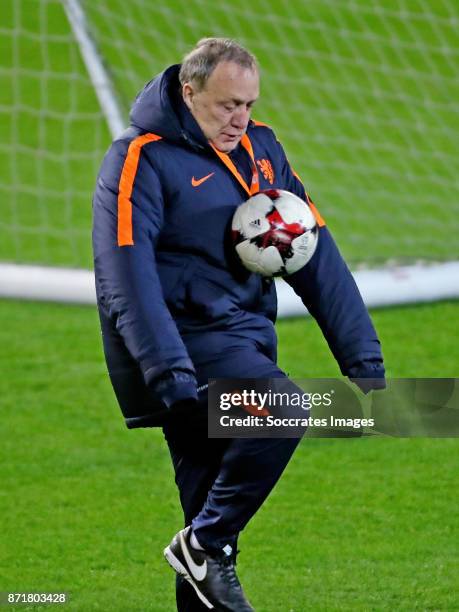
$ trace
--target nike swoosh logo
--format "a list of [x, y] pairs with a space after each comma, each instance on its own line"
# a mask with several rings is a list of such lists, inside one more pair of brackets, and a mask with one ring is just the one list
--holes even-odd
[[180, 541], [182, 550], [189, 569], [193, 577], [198, 581], [202, 581], [206, 577], [207, 571], [207, 563], [205, 559], [201, 565], [197, 565], [189, 553], [183, 533], [182, 531], [180, 534]]
[[214, 172], [211, 173], [205, 176], [200, 179], [195, 179], [194, 175], [191, 180], [191, 183], [193, 187], [196, 187], [202, 184], [203, 183], [215, 174]]

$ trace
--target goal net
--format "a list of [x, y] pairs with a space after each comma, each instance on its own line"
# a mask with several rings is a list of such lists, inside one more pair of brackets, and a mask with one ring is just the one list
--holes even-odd
[[[227, 36], [236, 38], [258, 56], [262, 74], [262, 92], [253, 117], [272, 126], [352, 266], [385, 264], [395, 262], [459, 260], [459, 157], [456, 150], [459, 139], [459, 4], [454, 0], [281, 0], [275, 2], [235, 0], [169, 0], [163, 3], [146, 0], [78, 0], [90, 35], [126, 122], [130, 104], [143, 84], [167, 65], [179, 62], [184, 53], [202, 36]], [[90, 242], [91, 194], [99, 164], [112, 137], [72, 24], [66, 15], [67, 0], [3, 0], [0, 28], [0, 190], [2, 213], [0, 220], [0, 260], [90, 268]]]

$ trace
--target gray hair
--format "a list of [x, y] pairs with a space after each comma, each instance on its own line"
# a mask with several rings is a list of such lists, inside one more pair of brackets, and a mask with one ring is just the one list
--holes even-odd
[[232, 39], [226, 38], [204, 38], [199, 40], [195, 47], [184, 57], [179, 74], [179, 80], [182, 87], [185, 83], [190, 82], [194, 84], [198, 91], [202, 90], [215, 68], [220, 62], [227, 61], [234, 62], [242, 67], [254, 70], [258, 70], [258, 64], [255, 56]]

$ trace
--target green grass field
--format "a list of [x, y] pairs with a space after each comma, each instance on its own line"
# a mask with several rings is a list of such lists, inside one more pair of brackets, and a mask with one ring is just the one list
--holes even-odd
[[[166, 65], [176, 62], [201, 35], [234, 36], [258, 55], [264, 87], [254, 117], [272, 124], [348, 259], [352, 262], [459, 258], [458, 117], [458, 5], [450, 1], [293, 0], [289, 2], [195, 0], [160, 3], [141, 0], [84, 2], [92, 31], [126, 112], [140, 86]], [[182, 524], [167, 448], [158, 430], [127, 432], [111, 389], [103, 360], [96, 309], [0, 300], [0, 392], [2, 444], [0, 591], [66, 591], [71, 595], [67, 610], [114, 612], [171, 612], [174, 608], [173, 572], [162, 559], [162, 549]], [[301, 445], [278, 486], [241, 537], [240, 576], [257, 612], [458, 610], [457, 574], [459, 441], [455, 439], [308, 439]], [[91, 194], [98, 168], [110, 137], [60, 0], [2, 0], [0, 40], [0, 260], [90, 267]], [[372, 314], [382, 342], [389, 377], [459, 377], [459, 302], [376, 311]], [[338, 368], [312, 320], [279, 321], [280, 365], [293, 377], [338, 376]]]
[[[166, 612], [174, 610], [173, 573], [162, 559], [162, 549], [182, 523], [167, 449], [159, 430], [127, 431], [124, 426], [106, 375], [100, 343], [97, 316], [93, 308], [0, 301], [0, 342], [7, 350], [1, 351], [2, 444], [0, 449], [3, 488], [1, 493], [2, 541], [0, 591], [65, 591], [70, 593], [69, 611]], [[325, 610], [457, 610], [457, 542], [459, 523], [456, 507], [458, 490], [459, 440], [450, 439], [370, 439], [346, 440], [309, 439], [302, 444], [275, 491], [242, 535], [239, 574], [258, 612]], [[373, 312], [374, 320], [381, 336], [390, 376], [458, 376], [459, 360], [455, 339], [459, 320], [459, 303], [444, 304]], [[293, 376], [334, 376], [338, 371], [313, 321], [297, 320], [279, 323], [280, 363]], [[415, 344], [414, 329], [423, 340]]]

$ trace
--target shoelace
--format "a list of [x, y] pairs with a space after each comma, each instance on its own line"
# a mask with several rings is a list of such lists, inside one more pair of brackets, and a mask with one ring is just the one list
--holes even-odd
[[217, 558], [217, 561], [221, 570], [222, 575], [225, 581], [233, 588], [237, 588], [241, 586], [235, 571], [232, 555], [228, 556], [225, 555]]

